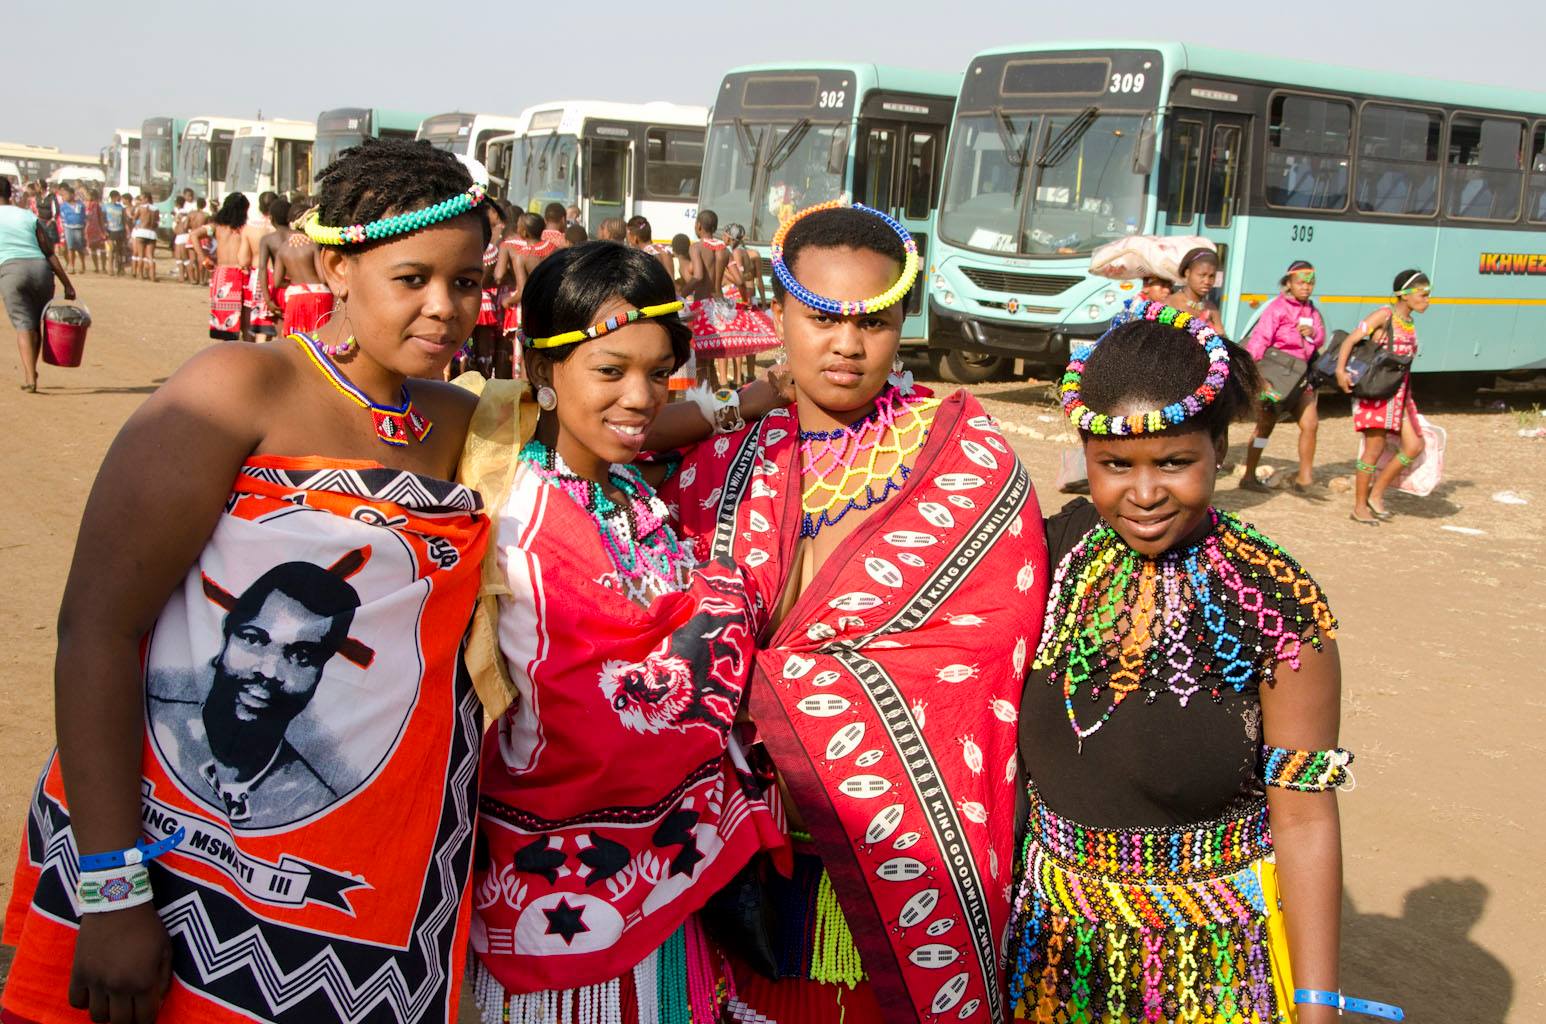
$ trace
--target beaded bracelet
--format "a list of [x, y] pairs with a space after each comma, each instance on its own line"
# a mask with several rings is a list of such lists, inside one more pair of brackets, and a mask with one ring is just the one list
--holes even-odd
[[520, 338], [525, 347], [538, 349], [555, 348], [596, 338], [643, 319], [653, 318], [680, 312], [685, 304], [681, 300], [629, 310], [583, 329], [568, 332], [546, 338], [532, 338], [521, 332]]
[[1355, 754], [1343, 748], [1318, 751], [1309, 751], [1278, 747], [1264, 744], [1262, 748], [1262, 778], [1266, 785], [1302, 792], [1321, 792], [1342, 788], [1351, 789], [1354, 781], [1349, 768]]
[[[889, 215], [858, 203], [850, 204], [835, 200], [814, 205], [795, 214], [780, 226], [771, 243], [771, 269], [787, 293], [808, 307], [837, 316], [852, 316], [876, 312], [896, 304], [904, 298], [917, 276], [920, 268], [917, 244], [905, 227]], [[839, 208], [849, 208], [877, 217], [897, 234], [903, 245], [904, 259], [902, 274], [889, 289], [872, 298], [854, 301], [833, 299], [818, 295], [806, 288], [797, 280], [785, 261], [783, 255], [784, 243], [791, 229], [802, 219], [817, 213]]]
[[1198, 414], [1218, 396], [1229, 376], [1229, 352], [1224, 339], [1208, 325], [1207, 320], [1152, 300], [1130, 300], [1126, 310], [1115, 318], [1101, 340], [1122, 325], [1140, 319], [1156, 322], [1190, 333], [1203, 347], [1209, 361], [1204, 380], [1193, 393], [1160, 409], [1119, 416], [1097, 413], [1087, 407], [1080, 396], [1085, 359], [1071, 359], [1059, 387], [1061, 403], [1065, 414], [1075, 427], [1090, 434], [1124, 436], [1160, 431], [1180, 424]]
[[474, 182], [466, 191], [425, 208], [386, 217], [369, 223], [340, 227], [320, 224], [318, 207], [314, 207], [301, 220], [301, 229], [315, 244], [327, 246], [342, 246], [358, 244], [414, 231], [456, 217], [477, 207], [485, 199], [486, 191], [482, 184]]
[[77, 885], [77, 903], [82, 914], [107, 912], [129, 908], [149, 902], [153, 897], [148, 869], [142, 862], [121, 867], [81, 872]]

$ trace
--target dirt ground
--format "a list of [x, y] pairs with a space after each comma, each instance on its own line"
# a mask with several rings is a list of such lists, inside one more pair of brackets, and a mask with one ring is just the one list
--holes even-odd
[[[1395, 520], [1375, 530], [1347, 522], [1351, 496], [1337, 492], [1318, 502], [1288, 493], [1250, 494], [1222, 479], [1217, 503], [1240, 514], [1291, 550], [1322, 582], [1340, 619], [1344, 680], [1344, 745], [1357, 752], [1357, 791], [1342, 796], [1346, 881], [1343, 953], [1345, 991], [1406, 1005], [1409, 1021], [1481, 1023], [1546, 1021], [1546, 967], [1540, 954], [1546, 927], [1546, 885], [1534, 860], [1546, 852], [1546, 817], [1537, 759], [1546, 755], [1546, 672], [1536, 651], [1546, 649], [1546, 438], [1521, 438], [1520, 431], [1545, 426], [1546, 388], [1523, 388], [1443, 399], [1418, 382], [1418, 404], [1448, 431], [1446, 482], [1429, 498], [1392, 495]], [[53, 739], [53, 623], [83, 503], [102, 455], [125, 417], [186, 358], [205, 344], [206, 296], [199, 288], [85, 276], [76, 281], [96, 320], [81, 369], [43, 368], [40, 394], [22, 394], [13, 382], [0, 386], [0, 419], [13, 434], [5, 465], [20, 500], [8, 539], [0, 542], [0, 577], [10, 581], [0, 602], [0, 823], [0, 865], [11, 865], [27, 798]], [[1049, 512], [1062, 504], [1053, 484], [1061, 454], [1071, 449], [1045, 384], [1018, 382], [978, 386], [989, 411], [1004, 420]], [[1320, 478], [1350, 477], [1356, 446], [1344, 399], [1322, 395]], [[1289, 424], [1274, 437], [1265, 464], [1291, 473], [1295, 431]], [[1510, 505], [1493, 497], [1507, 490], [1526, 502]], [[0, 871], [0, 896], [9, 898], [9, 873]], [[1237, 459], [1249, 432], [1236, 430]], [[19, 382], [13, 356], [6, 370]]]

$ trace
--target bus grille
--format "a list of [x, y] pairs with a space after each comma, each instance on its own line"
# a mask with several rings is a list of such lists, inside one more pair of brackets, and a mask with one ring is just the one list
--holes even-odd
[[963, 267], [962, 272], [972, 283], [985, 290], [1013, 294], [1038, 295], [1054, 295], [1059, 294], [1081, 283], [1085, 279], [1078, 276], [1021, 274], [973, 267]]

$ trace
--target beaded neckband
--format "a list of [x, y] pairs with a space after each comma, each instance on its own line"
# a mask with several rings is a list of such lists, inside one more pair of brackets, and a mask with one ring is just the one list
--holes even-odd
[[1112, 416], [1092, 411], [1081, 398], [1082, 378], [1087, 355], [1070, 361], [1059, 388], [1063, 411], [1077, 429], [1093, 434], [1122, 436], [1156, 432], [1178, 425], [1198, 414], [1218, 396], [1229, 376], [1229, 353], [1224, 339], [1206, 323], [1206, 319], [1151, 300], [1129, 301], [1127, 310], [1117, 316], [1106, 333], [1096, 342], [1096, 346], [1120, 326], [1141, 319], [1159, 323], [1190, 333], [1202, 346], [1210, 362], [1204, 380], [1193, 393], [1163, 408], [1124, 416]]
[[[916, 242], [902, 224], [881, 211], [859, 204], [850, 204], [839, 201], [829, 201], [812, 206], [795, 214], [781, 225], [771, 244], [771, 266], [773, 272], [787, 293], [808, 307], [837, 316], [850, 316], [876, 312], [896, 304], [904, 298], [917, 276], [920, 266]], [[783, 254], [785, 241], [791, 229], [804, 218], [827, 210], [848, 208], [877, 217], [898, 235], [905, 253], [902, 275], [888, 290], [872, 298], [854, 301], [833, 299], [817, 295], [802, 285], [785, 262]]]
[[474, 182], [467, 190], [428, 207], [382, 218], [373, 222], [342, 227], [335, 227], [321, 224], [319, 207], [313, 207], [299, 222], [300, 228], [315, 244], [334, 247], [359, 244], [415, 231], [458, 216], [477, 207], [485, 199], [486, 191], [482, 184]]
[[685, 305], [681, 300], [629, 310], [583, 329], [571, 331], [546, 338], [532, 338], [520, 333], [521, 342], [526, 348], [540, 349], [555, 348], [596, 338], [643, 319], [655, 318], [680, 312]]

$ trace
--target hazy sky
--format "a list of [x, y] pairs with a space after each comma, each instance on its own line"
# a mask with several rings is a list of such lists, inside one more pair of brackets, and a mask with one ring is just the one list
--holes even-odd
[[737, 64], [799, 59], [857, 59], [924, 68], [962, 70], [973, 53], [993, 46], [1061, 39], [1176, 38], [1223, 47], [1538, 90], [1546, 9], [1534, 0], [1515, 0], [1471, 6], [1388, 0], [1177, 3], [1129, 2], [1043, 4], [1000, 0], [914, 0], [649, 3], [597, 0], [563, 3], [428, 3], [405, 0], [219, 3], [73, 1], [68, 5], [2, 0], [0, 66], [9, 100], [0, 114], [0, 139], [95, 154], [116, 127], [134, 127], [155, 114], [315, 118], [320, 109], [353, 105], [441, 112], [455, 109], [515, 114], [530, 103], [573, 98], [709, 103], [724, 70]]

